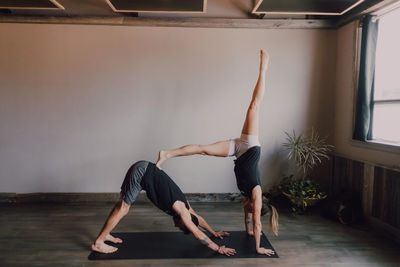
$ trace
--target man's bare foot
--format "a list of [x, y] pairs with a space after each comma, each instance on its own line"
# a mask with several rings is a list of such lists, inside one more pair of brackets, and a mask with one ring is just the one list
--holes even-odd
[[119, 238], [117, 238], [113, 236], [110, 234], [107, 235], [105, 240], [108, 241], [115, 243], [122, 243], [123, 241]]
[[159, 152], [159, 156], [158, 159], [156, 163], [156, 166], [160, 169], [162, 169], [161, 166], [162, 163], [168, 159], [168, 155], [167, 151], [162, 150]]
[[103, 241], [96, 241], [93, 245], [92, 243], [91, 249], [94, 251], [102, 253], [112, 253], [118, 250], [118, 248], [105, 244]]
[[260, 68], [262, 71], [266, 71], [266, 70], [268, 66], [269, 61], [269, 57], [268, 53], [263, 50], [260, 50]]

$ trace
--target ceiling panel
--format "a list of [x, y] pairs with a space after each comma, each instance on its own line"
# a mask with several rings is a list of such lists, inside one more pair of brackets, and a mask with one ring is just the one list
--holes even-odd
[[206, 4], [207, 0], [106, 0], [112, 9], [116, 12], [155, 12], [153, 13], [165, 12], [182, 13], [205, 12], [206, 8]]
[[258, 0], [252, 13], [259, 14], [295, 14], [336, 15], [341, 15], [345, 13], [358, 5], [365, 0]]
[[53, 0], [1, 0], [0, 3], [0, 8], [15, 9], [40, 9], [44, 10], [51, 9], [64, 9], [57, 1]]

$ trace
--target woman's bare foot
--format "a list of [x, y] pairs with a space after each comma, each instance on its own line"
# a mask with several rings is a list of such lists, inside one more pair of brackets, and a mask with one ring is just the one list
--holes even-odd
[[110, 234], [107, 235], [105, 240], [108, 241], [115, 243], [122, 243], [123, 241], [119, 238], [117, 238], [113, 236]]
[[105, 244], [103, 241], [96, 241], [91, 247], [92, 251], [94, 251], [102, 253], [112, 253], [118, 250], [118, 248]]
[[168, 151], [161, 150], [159, 153], [159, 155], [158, 159], [156, 163], [156, 166], [160, 169], [162, 169], [161, 166], [162, 163], [168, 159], [168, 153], [167, 153]]
[[260, 68], [262, 71], [266, 71], [266, 70], [268, 66], [269, 61], [269, 57], [268, 53], [263, 50], [260, 50]]

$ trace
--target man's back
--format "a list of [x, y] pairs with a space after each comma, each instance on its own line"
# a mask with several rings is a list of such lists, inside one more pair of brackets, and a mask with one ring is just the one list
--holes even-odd
[[147, 197], [159, 208], [165, 212], [170, 215], [176, 215], [172, 208], [173, 204], [177, 201], [182, 201], [189, 210], [186, 198], [182, 191], [168, 175], [163, 171], [156, 167], [156, 165], [150, 162], [147, 167], [146, 172], [142, 179], [141, 183], [142, 189], [146, 191]]

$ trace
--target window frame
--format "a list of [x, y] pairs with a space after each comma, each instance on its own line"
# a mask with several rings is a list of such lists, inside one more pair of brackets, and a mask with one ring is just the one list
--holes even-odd
[[[358, 85], [360, 66], [361, 43], [362, 29], [361, 21], [359, 20], [355, 27], [353, 38], [354, 45], [353, 49], [354, 53], [353, 62], [353, 83], [354, 87], [353, 94], [353, 107], [352, 122], [353, 128], [355, 124], [356, 105]], [[362, 141], [356, 140], [351, 137], [350, 144], [359, 147], [370, 148], [372, 149], [400, 154], [400, 142], [390, 141], [391, 140], [374, 139]], [[375, 16], [378, 19], [396, 10], [400, 9], [400, 3], [396, 3], [396, 4], [379, 10], [371, 14]], [[400, 103], [400, 99], [380, 99], [376, 100], [373, 97], [373, 105], [377, 105], [394, 103]]]

